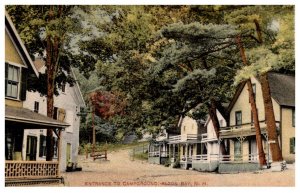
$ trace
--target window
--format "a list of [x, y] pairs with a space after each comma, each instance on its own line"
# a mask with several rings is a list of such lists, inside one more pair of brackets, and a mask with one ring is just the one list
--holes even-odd
[[7, 97], [18, 98], [19, 89], [20, 75], [20, 68], [12, 65], [7, 64], [6, 72], [5, 77], [6, 81], [5, 90], [6, 88], [6, 93], [5, 93]]
[[292, 112], [292, 126], [295, 127], [295, 109], [293, 109]]
[[52, 157], [57, 158], [58, 156], [58, 139], [55, 137], [53, 137], [54, 145], [54, 156]]
[[234, 143], [234, 159], [235, 161], [239, 161], [242, 160], [242, 144], [239, 140], [235, 140]]
[[53, 119], [57, 120], [58, 118], [58, 108], [56, 107], [54, 107], [53, 118]]
[[240, 111], [236, 111], [235, 114], [236, 125], [241, 125], [242, 123], [242, 112]]
[[39, 157], [43, 157], [46, 156], [46, 136], [42, 135], [40, 135], [40, 141], [39, 145], [40, 143], [39, 150]]
[[295, 154], [295, 137], [291, 137], [293, 138], [290, 138], [290, 154]]
[[35, 101], [34, 104], [34, 112], [38, 113], [39, 111], [39, 102]]
[[65, 92], [65, 88], [66, 84], [64, 83], [63, 82], [62, 87], [61, 89], [63, 93]]

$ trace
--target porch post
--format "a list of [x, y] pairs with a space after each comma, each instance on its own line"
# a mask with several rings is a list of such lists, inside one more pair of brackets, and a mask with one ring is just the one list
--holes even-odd
[[59, 129], [58, 134], [58, 159], [57, 157], [58, 165], [58, 176], [60, 176], [60, 167], [61, 163], [60, 165], [61, 159], [61, 140], [62, 142], [61, 137], [61, 129]]
[[161, 156], [161, 143], [159, 146], [159, 159]]

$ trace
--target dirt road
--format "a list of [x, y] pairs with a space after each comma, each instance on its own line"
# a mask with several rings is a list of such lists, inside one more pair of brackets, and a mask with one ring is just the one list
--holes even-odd
[[86, 160], [84, 156], [80, 156], [78, 161], [83, 168], [83, 171], [79, 172], [73, 172], [63, 173], [65, 180], [65, 185], [74, 187], [83, 186], [87, 187], [94, 186], [120, 186], [124, 187], [129, 186], [147, 187], [160, 186], [200, 186], [198, 187], [224, 186], [295, 186], [295, 172], [294, 165], [288, 165], [288, 169], [282, 172], [272, 172], [269, 170], [254, 172], [234, 174], [227, 174], [207, 173], [188, 170], [176, 169], [165, 167], [161, 165], [150, 164], [145, 161], [136, 160], [131, 162], [129, 155], [128, 150], [119, 150], [119, 151], [108, 154], [108, 161], [102, 161], [100, 160], [92, 161], [90, 157]]

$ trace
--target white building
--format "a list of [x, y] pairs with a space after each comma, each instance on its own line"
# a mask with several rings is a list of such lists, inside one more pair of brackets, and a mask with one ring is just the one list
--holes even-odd
[[[214, 171], [217, 169], [219, 161], [220, 149], [219, 141], [212, 122], [212, 120], [209, 115], [207, 121], [206, 119], [205, 127], [207, 131], [207, 133], [203, 133], [201, 137], [201, 142], [206, 148], [206, 153], [199, 155], [194, 156], [192, 162], [192, 168], [196, 170], [203, 171]], [[221, 114], [219, 110], [216, 110], [216, 112], [218, 120], [220, 127], [225, 127], [227, 126], [227, 122], [223, 115]], [[225, 146], [225, 148], [227, 147], [229, 146]], [[226, 143], [225, 140], [224, 143]]]
[[[65, 129], [62, 133], [61, 152], [61, 157], [60, 170], [64, 171], [68, 162], [77, 162], [78, 151], [79, 145], [79, 138], [80, 116], [77, 115], [82, 107], [85, 107], [85, 103], [80, 90], [78, 83], [76, 82], [72, 87], [67, 83], [63, 89], [59, 91], [59, 95], [54, 97], [54, 118], [65, 122], [71, 125]], [[22, 155], [26, 156], [22, 160], [46, 160], [46, 129], [37, 130], [29, 129], [25, 130], [24, 134]], [[45, 96], [41, 96], [38, 92], [27, 92], [27, 99], [24, 103], [24, 108], [26, 108], [44, 115], [47, 115], [47, 100]], [[45, 72], [45, 67], [39, 62], [34, 63], [38, 69], [41, 73]], [[55, 147], [54, 154], [54, 160], [58, 155]], [[54, 139], [56, 144], [57, 140], [56, 135], [54, 133]], [[71, 69], [71, 75], [75, 78], [73, 71]]]

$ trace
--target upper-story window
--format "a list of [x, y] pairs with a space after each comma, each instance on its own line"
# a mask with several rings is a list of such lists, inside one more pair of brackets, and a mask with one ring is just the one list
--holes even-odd
[[292, 112], [292, 126], [295, 127], [295, 109], [293, 109]]
[[240, 111], [236, 111], [235, 113], [235, 117], [236, 125], [241, 125], [242, 123], [242, 112]]
[[5, 77], [6, 85], [5, 84], [6, 91], [5, 96], [8, 97], [15, 98], [17, 99], [19, 94], [20, 72], [20, 67], [14, 66], [6, 63], [7, 65]]
[[58, 118], [58, 108], [56, 107], [54, 107], [53, 112], [53, 119], [57, 120]]
[[61, 89], [64, 94], [65, 92], [65, 90], [66, 84], [62, 84], [62, 85]]
[[38, 113], [39, 111], [39, 102], [35, 101], [34, 104], [34, 112]]

